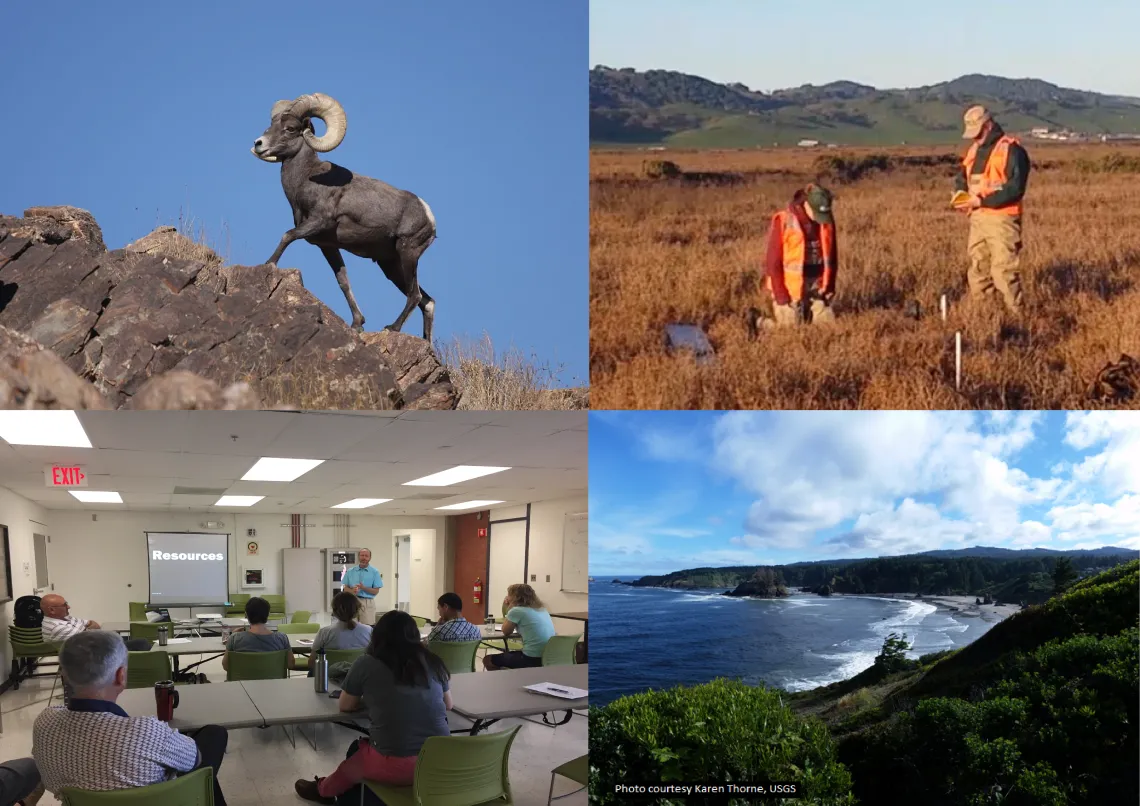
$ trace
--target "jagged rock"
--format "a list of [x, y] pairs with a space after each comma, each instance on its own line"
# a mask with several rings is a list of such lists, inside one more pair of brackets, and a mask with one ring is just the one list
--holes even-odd
[[106, 410], [112, 408], [93, 386], [77, 377], [58, 356], [32, 339], [0, 325], [0, 409]]
[[[336, 314], [304, 288], [299, 271], [266, 266], [221, 266], [212, 251], [193, 251], [182, 236], [164, 227], [120, 250], [106, 252], [98, 227], [91, 215], [75, 208], [31, 208], [34, 218], [0, 217], [0, 324], [19, 331], [54, 352], [74, 373], [91, 382], [115, 409], [129, 405], [151, 378], [176, 370], [193, 373], [223, 389], [239, 381], [248, 383], [252, 398], [235, 390], [230, 403], [243, 406], [260, 397], [271, 406], [314, 408], [402, 408], [406, 389], [417, 382], [434, 388], [413, 390], [416, 408], [454, 408], [458, 397], [444, 367], [435, 359], [428, 344], [408, 334], [356, 334]], [[153, 387], [146, 392], [150, 400], [182, 405], [214, 404], [213, 393], [187, 388], [176, 391]]]
[[403, 393], [404, 405], [406, 409], [417, 410], [427, 410], [454, 409], [459, 396], [457, 391], [450, 382], [432, 384], [412, 383]]
[[215, 382], [182, 370], [176, 370], [159, 376], [155, 376], [146, 381], [131, 401], [131, 408], [150, 410], [209, 410], [262, 409], [261, 402], [248, 384], [243, 382], [236, 383], [224, 390]]
[[0, 215], [0, 229], [9, 229], [12, 236], [27, 239], [35, 243], [59, 244], [69, 240], [83, 245], [84, 250], [95, 255], [106, 251], [101, 229], [89, 211], [69, 206], [49, 206], [45, 207], [32, 207], [25, 210], [23, 219]]

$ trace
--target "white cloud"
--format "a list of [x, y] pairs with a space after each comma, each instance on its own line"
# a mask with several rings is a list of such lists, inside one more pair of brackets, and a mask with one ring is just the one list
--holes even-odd
[[675, 528], [656, 528], [651, 530], [653, 534], [661, 536], [688, 539], [709, 536], [713, 533], [707, 530], [699, 529]]
[[862, 556], [885, 556], [915, 553], [945, 547], [958, 547], [976, 539], [978, 532], [976, 525], [964, 521], [945, 519], [936, 507], [906, 498], [897, 507], [859, 515], [851, 530], [825, 541], [841, 553]]
[[1101, 451], [1085, 458], [1073, 470], [1073, 480], [1087, 484], [1101, 484], [1109, 495], [1140, 492], [1140, 412], [1069, 412], [1066, 418], [1067, 433], [1064, 441], [1077, 450], [1085, 450], [1104, 444]]
[[[1060, 485], [1055, 479], [1034, 479], [1008, 462], [1031, 443], [1040, 416], [1035, 412], [977, 416], [970, 413], [938, 412], [795, 412], [787, 413], [730, 413], [721, 418], [714, 427], [715, 468], [758, 497], [750, 508], [745, 527], [748, 534], [787, 541], [796, 534], [805, 544], [818, 532], [870, 513], [893, 512], [899, 498], [939, 498], [944, 515], [960, 515], [960, 521], [978, 525], [980, 533], [1013, 531], [1023, 506], [1050, 500]], [[963, 532], [956, 526], [951, 535]]]
[[1054, 507], [1047, 513], [1060, 541], [1090, 541], [1099, 540], [1101, 545], [1109, 543], [1126, 546], [1135, 545], [1140, 535], [1140, 495], [1124, 495], [1111, 504], [1100, 502], [1096, 503], [1084, 502], [1075, 505]]

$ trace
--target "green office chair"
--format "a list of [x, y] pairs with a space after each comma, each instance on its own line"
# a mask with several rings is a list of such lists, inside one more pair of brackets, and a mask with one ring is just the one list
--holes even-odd
[[143, 787], [106, 791], [89, 791], [63, 787], [59, 793], [62, 806], [213, 806], [214, 775], [212, 767], [204, 767], [171, 780]]
[[552, 803], [554, 786], [556, 776], [561, 775], [583, 786], [579, 789], [558, 797], [560, 798], [570, 794], [575, 794], [587, 785], [589, 776], [588, 755], [584, 755], [558, 766], [552, 772], [551, 784], [548, 796], [548, 806]]
[[363, 654], [365, 650], [361, 648], [355, 649], [327, 649], [325, 653], [327, 662], [331, 666], [336, 663], [345, 662], [354, 662], [356, 658]]
[[477, 651], [482, 642], [478, 640], [460, 642], [438, 641], [433, 641], [429, 643], [427, 648], [441, 659], [451, 674], [469, 673], [475, 671], [475, 660]]
[[285, 620], [286, 616], [286, 600], [284, 595], [278, 595], [268, 594], [261, 597], [269, 603], [270, 607], [269, 620]]
[[229, 594], [230, 603], [225, 612], [225, 616], [229, 618], [238, 617], [244, 618], [245, 614], [245, 606], [251, 597], [249, 594]]
[[504, 806], [513, 805], [508, 770], [510, 748], [521, 726], [512, 729], [478, 736], [430, 737], [424, 742], [416, 762], [413, 787], [393, 787], [366, 780], [361, 782], [388, 806], [419, 806], [425, 804], [444, 806], [473, 806], [492, 803]]
[[129, 651], [127, 667], [127, 689], [152, 687], [155, 683], [174, 679], [169, 653], [162, 650], [152, 651]]
[[311, 611], [303, 610], [298, 610], [293, 612], [290, 619], [290, 623], [296, 624], [309, 622], [311, 615]]
[[228, 653], [229, 658], [228, 662], [227, 681], [244, 680], [280, 679], [288, 678], [287, 656], [290, 650], [280, 650], [271, 652], [246, 652], [232, 651]]
[[[42, 657], [58, 656], [60, 644], [44, 641], [41, 628], [8, 627], [9, 638], [12, 649], [11, 671], [12, 687], [18, 690], [21, 680], [36, 677], [58, 676], [58, 672], [37, 674], [32, 671]], [[45, 665], [58, 665], [56, 662]]]
[[544, 647], [542, 655], [542, 666], [571, 665], [576, 664], [576, 646], [582, 634], [574, 635], [556, 635], [551, 637]]
[[417, 627], [421, 628], [430, 624], [430, 619], [423, 617], [412, 615], [413, 618], [417, 625]]
[[140, 638], [149, 640], [153, 642], [158, 640], [158, 631], [160, 626], [166, 627], [168, 631], [168, 638], [174, 637], [174, 624], [170, 622], [131, 622], [129, 626], [129, 637], [133, 639]]
[[279, 634], [294, 635], [314, 634], [319, 632], [320, 628], [320, 624], [309, 622], [299, 623], [282, 624], [278, 625], [276, 630]]
[[147, 621], [147, 603], [143, 602], [129, 602], [129, 621]]

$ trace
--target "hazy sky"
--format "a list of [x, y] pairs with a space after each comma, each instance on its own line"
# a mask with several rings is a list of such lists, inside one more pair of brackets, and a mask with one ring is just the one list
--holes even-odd
[[969, 412], [591, 412], [589, 425], [590, 511], [590, 571], [597, 576], [662, 573], [694, 567], [791, 563], [796, 561], [884, 556], [982, 545], [1015, 548], [1091, 548], [1110, 545], [1140, 549], [1140, 413], [1132, 412]]
[[[516, 348], [567, 369], [563, 382], [587, 378], [588, 254], [587, 7], [578, 2], [436, 0], [431, 3], [347, 1], [333, 4], [278, 0], [274, 4], [212, 1], [184, 2], [65, 2], [3, 4], [0, 70], [10, 109], [0, 199], [0, 213], [20, 215], [30, 205], [72, 205], [92, 211], [112, 250], [176, 220], [184, 207], [225, 247], [222, 224], [228, 225], [231, 263], [255, 264], [267, 260], [294, 219], [280, 184], [280, 168], [257, 160], [249, 150], [268, 124], [274, 102], [316, 92], [328, 93], [345, 105], [348, 127], [343, 145], [322, 158], [418, 194], [432, 206], [439, 235], [419, 264], [421, 285], [437, 300], [435, 336], [442, 341], [489, 332], [497, 349]], [[395, 320], [406, 300], [372, 263], [345, 253], [350, 282], [371, 331]], [[331, 270], [317, 247], [297, 241], [284, 252], [281, 268], [301, 268], [305, 286], [345, 319], [350, 312]], [[422, 316], [414, 311], [404, 332], [422, 334]]]
[[971, 73], [1040, 78], [1065, 87], [1140, 97], [1140, 61], [1135, 44], [1140, 25], [1140, 3], [1117, 0], [1002, 2], [995, 0], [959, 0], [953, 3], [886, 0], [816, 0], [806, 3], [765, 0], [590, 0], [590, 65], [671, 69], [723, 82], [738, 81], [762, 91], [847, 79], [883, 88], [923, 86]]

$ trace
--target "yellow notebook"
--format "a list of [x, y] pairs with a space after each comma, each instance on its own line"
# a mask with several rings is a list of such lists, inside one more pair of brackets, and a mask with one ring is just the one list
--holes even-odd
[[956, 191], [951, 200], [951, 206], [956, 207], [964, 205], [969, 202], [970, 198], [968, 193], [964, 191]]

